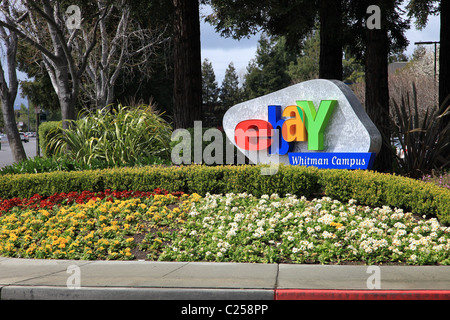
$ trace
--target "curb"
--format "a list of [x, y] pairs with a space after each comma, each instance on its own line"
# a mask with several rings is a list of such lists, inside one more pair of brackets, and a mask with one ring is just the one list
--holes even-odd
[[200, 288], [144, 288], [122, 287], [87, 287], [75, 288], [44, 286], [7, 286], [0, 289], [0, 300], [273, 300], [274, 295], [273, 290], [255, 289], [222, 289]]
[[275, 300], [450, 300], [450, 290], [330, 290], [298, 289], [281, 289], [279, 290], [275, 290]]
[[299, 301], [304, 300], [450, 300], [450, 290], [341, 290], [301, 289], [225, 289], [203, 288], [142, 288], [120, 287], [90, 287], [74, 288], [47, 286], [16, 286], [0, 287], [0, 300], [236, 300], [284, 301], [293, 300]]

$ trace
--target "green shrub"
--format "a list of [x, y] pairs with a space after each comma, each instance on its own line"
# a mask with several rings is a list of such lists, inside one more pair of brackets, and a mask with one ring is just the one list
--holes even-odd
[[54, 158], [48, 157], [49, 158], [39, 157], [34, 157], [22, 161], [2, 168], [0, 170], [0, 175], [10, 174], [33, 173], [41, 173], [57, 171], [78, 171], [87, 170], [104, 169], [112, 167], [125, 167], [127, 166], [140, 167], [152, 165], [171, 165], [170, 161], [155, 157], [142, 157], [131, 163], [117, 163], [116, 165], [112, 165], [100, 159], [92, 159], [89, 164], [65, 157]]
[[450, 224], [450, 190], [436, 186], [436, 185], [404, 177], [367, 171], [325, 170], [319, 171], [320, 177], [319, 183], [322, 187], [323, 192], [328, 196], [343, 201], [347, 201], [350, 199], [356, 199], [360, 204], [372, 206], [381, 206], [385, 205], [400, 208], [417, 214], [438, 217], [441, 222], [446, 224]]
[[293, 194], [298, 196], [315, 197], [328, 196], [339, 201], [357, 200], [358, 204], [376, 207], [387, 206], [400, 208], [417, 214], [437, 217], [441, 223], [450, 225], [450, 190], [428, 183], [403, 177], [366, 171], [328, 170], [320, 170], [313, 168], [280, 165], [278, 173], [274, 175], [261, 175], [262, 166], [209, 166], [193, 165], [192, 166], [168, 167], [157, 166], [137, 168], [120, 168], [71, 172], [57, 172], [37, 174], [3, 175], [0, 179], [0, 198], [19, 197], [23, 198], [38, 194], [45, 196], [58, 192], [82, 191], [125, 190], [151, 191], [158, 187], [172, 192], [179, 191], [204, 194], [246, 193], [258, 196], [275, 193], [280, 195]]
[[51, 157], [55, 154], [55, 150], [51, 148], [49, 148], [49, 141], [57, 134], [57, 130], [61, 128], [62, 128], [62, 121], [48, 121], [50, 122], [45, 122], [39, 125], [39, 145], [41, 152], [41, 154], [45, 157]]

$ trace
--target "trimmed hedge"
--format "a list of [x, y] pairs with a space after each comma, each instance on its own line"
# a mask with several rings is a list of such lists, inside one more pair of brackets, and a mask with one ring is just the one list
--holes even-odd
[[57, 192], [84, 191], [103, 191], [107, 189], [122, 191], [127, 190], [152, 191], [156, 188], [166, 189], [170, 192], [181, 191], [188, 193], [210, 194], [241, 193], [245, 192], [258, 196], [275, 193], [280, 195], [291, 194], [308, 197], [325, 195], [341, 201], [357, 200], [359, 204], [377, 207], [385, 206], [400, 208], [417, 214], [437, 217], [441, 223], [450, 225], [450, 190], [438, 187], [432, 184], [393, 175], [382, 174], [369, 171], [323, 170], [312, 168], [280, 165], [278, 173], [274, 175], [261, 175], [262, 166], [210, 166], [194, 165], [190, 166], [170, 167], [157, 166], [137, 168], [123, 168], [70, 172], [57, 172], [33, 174], [7, 175], [0, 177], [0, 198], [18, 197], [23, 198], [37, 194], [48, 196]]

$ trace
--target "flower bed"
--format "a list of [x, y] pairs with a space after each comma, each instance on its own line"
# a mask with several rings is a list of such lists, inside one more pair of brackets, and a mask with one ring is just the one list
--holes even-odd
[[[82, 259], [86, 260], [105, 259], [116, 259], [127, 260], [136, 258], [131, 251], [136, 247], [135, 236], [143, 232], [148, 233], [151, 228], [155, 232], [164, 232], [165, 225], [173, 219], [177, 224], [195, 196], [189, 196], [179, 192], [170, 193], [157, 189], [153, 192], [113, 192], [109, 190], [99, 193], [84, 192], [80, 193], [56, 194], [45, 199], [37, 195], [29, 199], [14, 199], [2, 201], [3, 214], [0, 218], [0, 255], [14, 257], [49, 259]], [[169, 210], [166, 206], [172, 206], [174, 210]]]
[[209, 195], [193, 207], [183, 228], [171, 245], [171, 249], [164, 251], [159, 259], [192, 261], [196, 260], [254, 262], [325, 263], [365, 262], [369, 264], [376, 263], [439, 264], [450, 264], [450, 228], [442, 226], [435, 218], [427, 220], [418, 220], [410, 213], [405, 213], [401, 210], [393, 210], [389, 207], [375, 208], [356, 205], [355, 200], [343, 203], [326, 197], [309, 201], [303, 197], [299, 199], [295, 196], [280, 198], [276, 195], [258, 198], [245, 194], [222, 196]]
[[0, 255], [14, 257], [66, 259], [141, 259], [175, 261], [221, 261], [275, 263], [394, 263], [427, 265], [432, 264], [450, 264], [450, 228], [442, 225], [434, 218], [426, 220], [400, 210], [387, 207], [375, 208], [357, 205], [355, 199], [344, 203], [326, 197], [314, 200], [288, 195], [281, 198], [276, 194], [257, 197], [245, 193], [235, 194], [200, 196], [196, 194], [168, 193], [161, 190], [152, 193], [128, 192], [108, 192], [73, 194], [64, 198], [61, 194], [45, 199], [35, 196], [7, 209], [0, 218]]

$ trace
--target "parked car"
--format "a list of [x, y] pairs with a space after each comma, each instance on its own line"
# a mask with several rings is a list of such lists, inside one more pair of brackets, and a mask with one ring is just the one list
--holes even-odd
[[22, 132], [20, 132], [20, 134], [21, 140], [25, 142], [29, 142], [29, 138], [28, 135]]
[[392, 138], [392, 146], [396, 149], [396, 153], [397, 155], [400, 159], [404, 159], [405, 155], [405, 150], [403, 150], [402, 144], [398, 138], [394, 138], [393, 140]]

